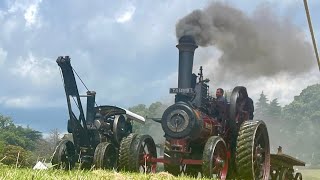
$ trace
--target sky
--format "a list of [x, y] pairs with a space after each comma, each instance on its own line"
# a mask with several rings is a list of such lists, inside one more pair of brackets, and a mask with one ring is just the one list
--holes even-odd
[[[148, 105], [157, 101], [168, 103], [172, 102], [173, 96], [168, 93], [170, 87], [177, 87], [178, 56], [176, 32], [176, 23], [185, 16], [195, 10], [207, 7], [213, 1], [201, 0], [163, 0], [159, 1], [137, 0], [102, 1], [98, 0], [85, 1], [73, 0], [0, 0], [0, 79], [2, 83], [0, 90], [0, 114], [12, 117], [15, 123], [26, 126], [46, 133], [57, 127], [61, 132], [65, 132], [68, 118], [65, 94], [58, 66], [55, 62], [58, 56], [70, 56], [72, 65], [89, 89], [97, 92], [96, 100], [99, 105], [115, 105], [126, 108], [142, 103]], [[243, 85], [247, 87], [249, 94], [255, 102], [262, 91], [271, 99], [278, 98], [279, 103], [283, 106], [291, 102], [295, 96], [300, 94], [301, 90], [308, 86], [319, 82], [319, 72], [313, 51], [310, 59], [304, 59], [300, 61], [313, 62], [312, 68], [300, 73], [295, 74], [280, 71], [271, 76], [258, 76], [247, 79], [230, 76], [226, 79], [218, 80], [216, 74], [220, 62], [219, 58], [225, 53], [214, 46], [200, 47], [195, 51], [194, 70], [196, 74], [199, 66], [203, 64], [205, 74], [211, 79], [210, 86], [212, 93], [219, 87], [229, 90], [238, 85]], [[302, 31], [302, 38], [310, 44], [311, 40], [304, 9], [303, 1], [291, 0], [278, 1], [274, 0], [258, 1], [236, 0], [221, 1], [253, 18], [258, 6], [267, 5], [274, 13], [276, 18], [284, 19], [291, 22]], [[320, 1], [314, 0], [309, 0], [309, 6], [317, 41], [320, 42], [320, 22], [315, 20], [320, 16]], [[85, 88], [78, 82], [79, 90], [82, 95], [86, 92]], [[233, 70], [225, 68], [225, 72]]]

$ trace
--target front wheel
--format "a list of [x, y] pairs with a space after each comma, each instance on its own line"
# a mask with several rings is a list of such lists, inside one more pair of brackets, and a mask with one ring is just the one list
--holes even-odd
[[100, 143], [99, 143], [95, 150], [93, 161], [94, 164], [96, 168], [105, 169], [110, 169], [115, 168], [117, 159], [116, 157], [117, 155], [115, 147], [110, 143], [106, 142], [102, 142]]
[[76, 154], [74, 145], [71, 141], [67, 140], [62, 140], [58, 145], [55, 150], [53, 156], [52, 161], [51, 161], [54, 168], [59, 169], [71, 170], [75, 165], [76, 159]]
[[132, 171], [137, 172], [149, 173], [151, 172], [155, 173], [156, 171], [156, 162], [152, 162], [152, 159], [156, 159], [157, 157], [156, 145], [155, 145], [154, 141], [151, 136], [147, 135], [139, 135], [133, 140], [132, 144], [131, 151], [130, 155], [132, 160], [131, 165], [131, 167]]
[[202, 167], [203, 175], [206, 177], [214, 178], [218, 178], [223, 180], [226, 179], [228, 170], [228, 166], [227, 149], [226, 145], [224, 141], [221, 137], [217, 136], [213, 136], [208, 139], [208, 140], [205, 145], [203, 155], [203, 162]]

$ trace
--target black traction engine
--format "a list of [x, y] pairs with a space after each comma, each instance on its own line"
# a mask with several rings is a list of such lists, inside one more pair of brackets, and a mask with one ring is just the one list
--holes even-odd
[[[120, 107], [107, 105], [103, 106], [98, 106], [95, 101], [96, 92], [87, 90], [86, 95], [79, 95], [77, 84], [75, 79], [74, 72], [78, 75], [71, 65], [69, 56], [64, 57], [58, 57], [57, 62], [61, 70], [67, 101], [69, 117], [67, 128], [68, 132], [72, 134], [73, 140], [64, 139], [57, 146], [53, 154], [52, 163], [55, 168], [64, 169], [71, 169], [75, 166], [76, 162], [80, 163], [80, 168], [95, 168], [110, 169], [118, 167], [118, 157], [121, 141], [132, 133], [132, 120], [142, 123], [146, 121], [143, 117], [129, 111]], [[86, 104], [86, 116], [84, 115], [84, 111], [80, 97], [84, 97], [87, 99]], [[73, 109], [72, 105], [77, 107]], [[78, 116], [74, 114], [78, 112]]]

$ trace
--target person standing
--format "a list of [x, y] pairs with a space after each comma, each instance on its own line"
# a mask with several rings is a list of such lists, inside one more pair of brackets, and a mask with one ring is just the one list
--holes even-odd
[[216, 91], [216, 99], [218, 102], [222, 102], [226, 104], [227, 102], [226, 98], [222, 95], [224, 95], [224, 90], [222, 88], [218, 88]]

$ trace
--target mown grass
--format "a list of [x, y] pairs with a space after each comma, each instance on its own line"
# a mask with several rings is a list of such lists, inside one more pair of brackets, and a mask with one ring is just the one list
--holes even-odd
[[320, 169], [299, 169], [298, 172], [301, 172], [304, 180], [320, 180]]
[[[24, 168], [17, 168], [4, 166], [0, 167], [0, 180], [61, 180], [109, 180], [107, 179], [114, 180], [193, 180], [195, 179], [190, 177], [184, 176], [175, 177], [170, 174], [165, 172], [161, 172], [154, 174], [131, 173], [125, 172], [121, 172], [121, 173], [113, 171], [97, 170], [87, 171], [89, 170], [75, 170], [69, 171], [49, 169], [50, 170], [36, 170]], [[303, 179], [308, 180], [320, 180], [320, 169], [299, 169], [298, 172], [301, 172], [303, 176]], [[199, 180], [206, 180], [204, 177]]]
[[154, 174], [131, 173], [123, 172], [119, 173], [114, 171], [96, 170], [89, 171], [81, 170], [63, 171], [65, 170], [56, 170], [52, 169], [48, 170], [37, 170], [21, 168], [0, 167], [0, 180], [54, 180], [58, 179], [65, 180], [103, 180], [107, 179], [114, 180], [173, 180], [177, 179], [182, 180], [190, 180], [195, 179], [185, 176], [175, 177], [170, 174], [165, 172], [161, 172]]

